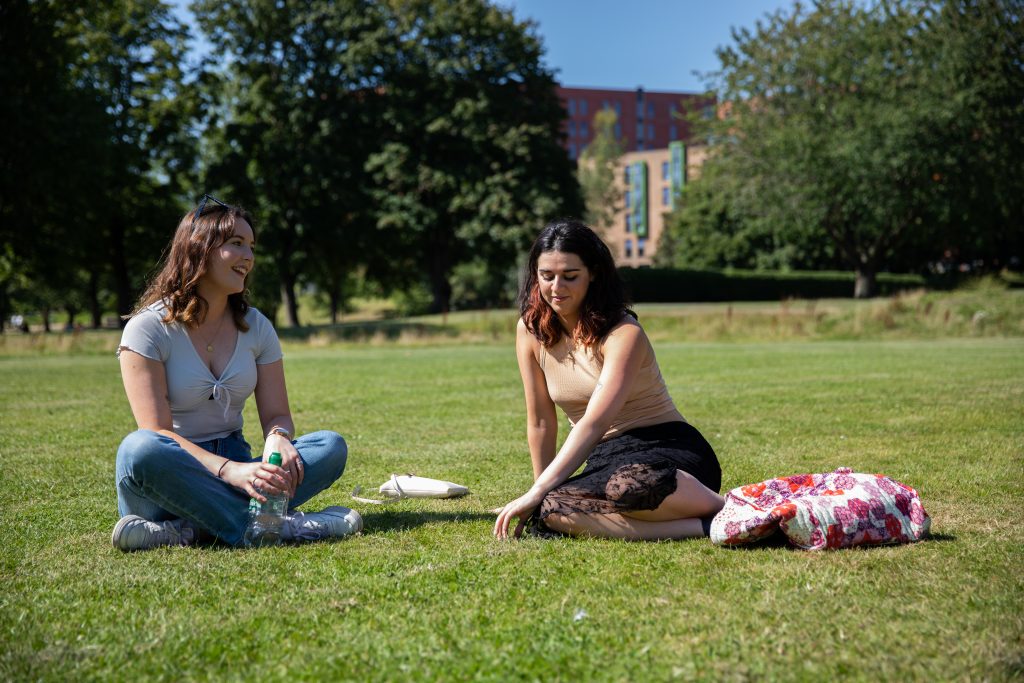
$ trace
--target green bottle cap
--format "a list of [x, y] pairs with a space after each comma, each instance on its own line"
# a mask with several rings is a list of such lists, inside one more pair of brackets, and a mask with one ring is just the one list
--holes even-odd
[[278, 452], [272, 452], [268, 461], [270, 465], [282, 466], [282, 455]]

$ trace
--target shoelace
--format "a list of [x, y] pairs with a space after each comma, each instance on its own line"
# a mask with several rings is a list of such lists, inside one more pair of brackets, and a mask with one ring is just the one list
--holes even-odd
[[194, 530], [190, 527], [176, 527], [173, 522], [168, 522], [158, 523], [148, 522], [159, 528], [156, 530], [149, 529], [153, 534], [153, 538], [159, 543], [163, 545], [176, 546], [174, 545], [186, 546], [190, 544], [194, 541]]

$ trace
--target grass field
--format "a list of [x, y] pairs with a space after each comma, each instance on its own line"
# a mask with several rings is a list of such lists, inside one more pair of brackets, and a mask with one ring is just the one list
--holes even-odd
[[[726, 551], [703, 540], [641, 544], [594, 540], [497, 542], [490, 536], [493, 509], [529, 485], [521, 390], [510, 344], [288, 346], [286, 365], [298, 429], [335, 428], [350, 441], [350, 465], [341, 481], [306, 507], [347, 504], [354, 485], [372, 488], [393, 472], [414, 472], [467, 484], [473, 495], [455, 501], [403, 501], [381, 509], [361, 504], [366, 532], [342, 542], [249, 551], [183, 547], [126, 555], [109, 547], [109, 534], [117, 518], [112, 469], [117, 443], [133, 426], [113, 355], [16, 353], [0, 357], [0, 578], [0, 680], [561, 680], [570, 681], [743, 680], [1019, 680], [1024, 674], [1024, 339], [1012, 338], [737, 343], [673, 342], [666, 332], [655, 347], [671, 392], [684, 415], [707, 435], [722, 461], [725, 489], [779, 475], [847, 467], [883, 473], [917, 487], [933, 520], [934, 539], [910, 546], [809, 553], [778, 547]], [[246, 433], [258, 445], [259, 427], [250, 401]]]

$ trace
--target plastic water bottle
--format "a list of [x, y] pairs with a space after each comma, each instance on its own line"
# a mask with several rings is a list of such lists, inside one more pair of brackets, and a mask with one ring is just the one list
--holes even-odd
[[[254, 498], [250, 498], [248, 523], [243, 539], [245, 547], [257, 547], [279, 545], [281, 541], [281, 532], [287, 512], [289, 497], [286, 493], [276, 495], [264, 494], [267, 502], [261, 503]], [[281, 466], [283, 460], [279, 452], [273, 452], [268, 460], [269, 464]]]

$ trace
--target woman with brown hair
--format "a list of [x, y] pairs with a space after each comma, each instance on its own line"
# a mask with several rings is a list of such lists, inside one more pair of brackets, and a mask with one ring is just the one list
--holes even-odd
[[[677, 539], [707, 535], [711, 519], [722, 507], [720, 466], [710, 444], [680, 415], [667, 391], [652, 348], [634, 313], [626, 307], [622, 285], [609, 249], [592, 230], [580, 222], [557, 221], [544, 228], [531, 249], [520, 300], [521, 319], [518, 325], [516, 351], [526, 398], [528, 443], [534, 472], [534, 486], [500, 510], [494, 529], [495, 536], [507, 538], [512, 518], [519, 518], [515, 537], [529, 526], [536, 532], [632, 539]], [[564, 411], [573, 427], [556, 453], [556, 405]], [[579, 475], [571, 476], [585, 460], [587, 465]]]
[[[205, 194], [198, 206], [180, 221], [163, 265], [146, 290], [126, 326], [117, 352], [126, 393], [139, 429], [123, 439], [117, 454], [116, 479], [120, 517], [111, 537], [115, 547], [128, 551], [167, 545], [190, 545], [202, 536], [235, 545], [242, 544], [250, 497], [264, 503], [266, 494], [287, 494], [292, 509], [331, 485], [341, 475], [347, 460], [346, 442], [334, 431], [320, 431], [293, 439], [294, 427], [287, 396], [280, 343], [271, 322], [246, 301], [246, 285], [254, 264], [255, 232], [250, 214]], [[317, 513], [292, 512], [282, 528], [283, 539], [295, 541], [345, 536], [363, 528], [359, 513], [342, 507], [331, 507]], [[242, 434], [242, 410], [248, 397], [254, 394], [265, 441], [262, 458], [254, 458]], [[272, 451], [282, 454], [281, 466], [267, 462]]]

